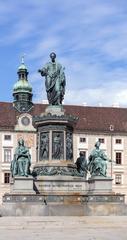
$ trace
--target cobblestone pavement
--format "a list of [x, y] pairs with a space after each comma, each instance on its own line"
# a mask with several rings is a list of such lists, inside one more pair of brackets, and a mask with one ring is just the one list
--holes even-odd
[[0, 240], [6, 240], [4, 239], [15, 240], [73, 240], [127, 240], [127, 216], [116, 216], [104, 217], [100, 216], [96, 217], [58, 217], [52, 216], [54, 217], [4, 217], [0, 218]]

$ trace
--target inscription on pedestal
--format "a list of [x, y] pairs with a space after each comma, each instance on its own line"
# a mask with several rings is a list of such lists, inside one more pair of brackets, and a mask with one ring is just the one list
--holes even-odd
[[48, 192], [79, 192], [86, 191], [86, 183], [84, 182], [79, 183], [75, 182], [59, 182], [56, 181], [52, 182], [48, 183], [50, 182], [45, 183], [47, 182], [39, 182], [41, 183], [37, 182], [35, 183], [37, 188], [40, 193], [43, 192], [47, 191]]

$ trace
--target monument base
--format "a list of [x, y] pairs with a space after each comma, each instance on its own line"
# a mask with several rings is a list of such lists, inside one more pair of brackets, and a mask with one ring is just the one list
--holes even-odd
[[119, 215], [119, 216], [123, 215], [127, 215], [127, 205], [124, 204], [124, 195], [107, 194], [103, 195], [94, 195], [71, 193], [66, 194], [62, 192], [58, 194], [50, 194], [52, 193], [44, 194], [34, 195], [22, 194], [5, 194], [3, 198], [3, 203], [1, 209], [0, 207], [0, 212], [1, 216], [102, 216]]
[[22, 176], [15, 176], [13, 182], [11, 184], [11, 193], [15, 194], [16, 193], [25, 194], [23, 193], [33, 194], [36, 192], [33, 189], [33, 177], [31, 176], [26, 177]]
[[99, 176], [95, 176], [90, 178], [89, 179], [88, 181], [89, 185], [89, 189], [88, 189], [90, 193], [102, 194], [107, 193], [112, 193], [112, 178], [108, 177]]
[[110, 178], [96, 177], [86, 180], [82, 177], [66, 176], [56, 175], [58, 176], [38, 176], [34, 181], [34, 193], [31, 191], [33, 180], [30, 176], [29, 178], [19, 177], [15, 178], [13, 190], [10, 194], [5, 194], [3, 197], [3, 203], [0, 209], [1, 216], [65, 216], [98, 216], [121, 215], [127, 215], [127, 205], [125, 205], [125, 198], [124, 194], [114, 194], [111, 190], [111, 185], [112, 179]]
[[45, 113], [42, 113], [41, 117], [42, 116], [45, 114], [46, 115], [50, 114], [51, 115], [55, 115], [60, 116], [64, 115], [65, 111], [62, 105], [49, 105], [47, 108], [46, 106]]

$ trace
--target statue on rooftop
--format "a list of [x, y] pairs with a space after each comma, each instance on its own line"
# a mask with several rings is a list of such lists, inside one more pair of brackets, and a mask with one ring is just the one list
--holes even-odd
[[25, 146], [24, 141], [23, 139], [19, 139], [18, 142], [18, 146], [15, 151], [14, 158], [11, 163], [11, 169], [12, 177], [17, 176], [15, 175], [20, 176], [24, 176], [28, 177], [29, 174], [30, 176], [31, 155], [30, 157], [29, 149]]
[[93, 149], [89, 157], [88, 167], [89, 173], [90, 171], [91, 176], [102, 176], [106, 177], [107, 173], [107, 161], [110, 161], [103, 150], [100, 149], [100, 144], [101, 144], [98, 140], [95, 144], [95, 149]]
[[47, 95], [48, 100], [50, 105], [61, 105], [64, 98], [65, 90], [66, 80], [65, 76], [64, 69], [61, 64], [56, 62], [55, 59], [56, 59], [56, 55], [53, 51], [50, 55], [51, 61], [44, 66], [43, 68], [38, 70], [42, 77], [44, 76], [45, 78], [45, 84]]

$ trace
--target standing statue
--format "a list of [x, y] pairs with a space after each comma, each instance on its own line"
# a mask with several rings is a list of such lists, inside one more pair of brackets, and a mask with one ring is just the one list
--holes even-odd
[[67, 132], [66, 139], [66, 159], [68, 160], [72, 160], [73, 156], [73, 149], [72, 138], [72, 134], [69, 132]]
[[91, 176], [102, 176], [106, 177], [107, 173], [107, 163], [108, 159], [106, 155], [103, 150], [100, 149], [100, 144], [101, 144], [98, 140], [95, 144], [95, 150], [94, 148], [89, 157], [88, 167], [89, 172], [90, 171]]
[[38, 70], [39, 74], [40, 72], [42, 77], [45, 76], [45, 84], [47, 95], [47, 99], [48, 97], [49, 104], [54, 105], [61, 105], [64, 98], [65, 90], [66, 81], [64, 71], [64, 69], [61, 64], [56, 62], [55, 60], [56, 58], [56, 54], [53, 52], [50, 54], [51, 62], [47, 63], [43, 68]]
[[87, 172], [88, 172], [87, 167], [87, 161], [85, 157], [83, 152], [80, 152], [80, 154], [78, 158], [77, 159], [75, 165], [76, 163], [77, 170], [80, 176], [81, 175], [83, 178], [84, 176], [86, 180]]
[[14, 158], [11, 163], [11, 169], [12, 177], [14, 177], [16, 175], [20, 176], [24, 176], [28, 177], [28, 175], [30, 175], [31, 158], [29, 151], [29, 149], [25, 146], [24, 141], [25, 140], [21, 139], [19, 140], [18, 141], [18, 146], [15, 151]]
[[49, 155], [49, 141], [48, 134], [47, 133], [43, 133], [41, 134], [40, 143], [40, 159], [48, 159]]
[[63, 153], [62, 149], [63, 149], [61, 138], [60, 134], [58, 132], [55, 137], [54, 135], [53, 144], [53, 158], [56, 159], [60, 159], [64, 156], [63, 155], [62, 153]]

